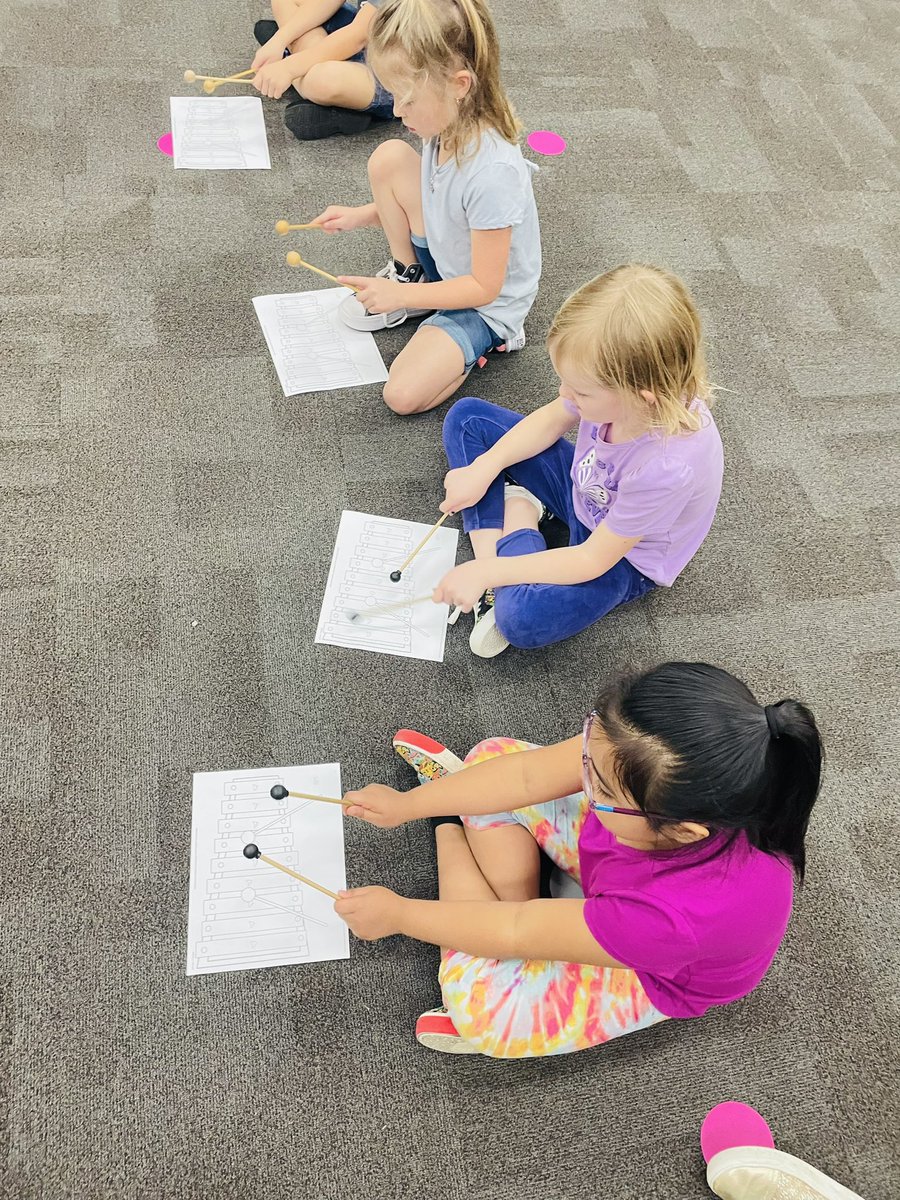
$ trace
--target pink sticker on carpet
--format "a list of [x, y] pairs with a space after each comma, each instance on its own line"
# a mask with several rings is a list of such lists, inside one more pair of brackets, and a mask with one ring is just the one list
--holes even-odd
[[173, 149], [172, 132], [161, 135], [156, 143], [158, 150], [169, 157], [173, 157]]
[[564, 138], [557, 134], [546, 130], [541, 130], [530, 133], [526, 139], [529, 147], [536, 152], [548, 156], [556, 156], [561, 154], [567, 149], [567, 144]]

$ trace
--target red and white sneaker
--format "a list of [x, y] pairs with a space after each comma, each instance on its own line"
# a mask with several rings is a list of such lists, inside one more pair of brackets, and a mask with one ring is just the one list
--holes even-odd
[[463, 769], [465, 763], [441, 743], [417, 731], [402, 728], [393, 736], [392, 743], [395, 750], [416, 772], [422, 782], [429, 781]]
[[456, 1029], [445, 1007], [438, 1007], [422, 1014], [416, 1021], [415, 1035], [418, 1042], [430, 1049], [452, 1054], [475, 1054], [479, 1053], [476, 1047], [462, 1038]]

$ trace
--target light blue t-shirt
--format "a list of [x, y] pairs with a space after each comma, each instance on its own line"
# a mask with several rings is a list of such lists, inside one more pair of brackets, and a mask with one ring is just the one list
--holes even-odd
[[429, 250], [443, 280], [471, 274], [471, 231], [512, 228], [510, 255], [501, 292], [494, 301], [477, 309], [490, 328], [506, 340], [518, 336], [536, 295], [541, 271], [540, 231], [531, 177], [537, 167], [525, 160], [519, 146], [508, 143], [494, 131], [484, 131], [478, 150], [458, 166], [454, 158], [438, 166], [439, 139], [433, 137], [422, 145], [422, 190], [424, 225]]

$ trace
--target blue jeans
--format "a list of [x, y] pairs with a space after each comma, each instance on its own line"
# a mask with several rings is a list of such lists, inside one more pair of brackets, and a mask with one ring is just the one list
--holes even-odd
[[[393, 97], [383, 86], [371, 70], [375, 90], [373, 99], [365, 111], [376, 119], [393, 120]], [[331, 18], [324, 22], [323, 27], [326, 33], [330, 34], [351, 24], [358, 14], [358, 9], [348, 4], [344, 3]], [[347, 61], [365, 64], [366, 60], [365, 49], [352, 57]]]
[[[588, 627], [614, 608], [646, 593], [656, 586], [624, 557], [601, 577], [572, 585], [530, 583], [502, 587], [495, 590], [495, 617], [499, 630], [513, 646], [526, 649], [545, 646], [566, 639]], [[584, 543], [593, 531], [582, 524], [574, 512], [570, 472], [574, 455], [573, 444], [561, 439], [539, 454], [508, 469], [507, 475], [532, 493], [568, 526], [570, 547]], [[450, 468], [468, 466], [524, 418], [520, 415], [483, 400], [469, 397], [458, 400], [449, 410], [443, 423], [443, 441]], [[463, 511], [463, 529], [502, 529], [504, 518], [504, 475], [495, 479], [479, 503]], [[497, 547], [498, 556], [509, 557], [537, 553], [548, 549], [541, 532], [525, 528], [500, 538]]]
[[[425, 319], [420, 325], [431, 325], [443, 329], [460, 348], [464, 356], [466, 372], [470, 371], [480, 359], [504, 343], [504, 339], [492, 330], [475, 308], [456, 310], [442, 310]], [[428, 282], [440, 282], [442, 279], [425, 239], [412, 234], [411, 238], [419, 263], [423, 268]]]

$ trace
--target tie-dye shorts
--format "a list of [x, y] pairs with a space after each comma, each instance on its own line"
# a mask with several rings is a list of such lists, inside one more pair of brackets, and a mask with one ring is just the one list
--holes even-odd
[[[460, 1035], [486, 1055], [499, 1058], [523, 1058], [563, 1054], [592, 1047], [667, 1019], [650, 1001], [634, 971], [552, 961], [499, 960], [473, 957], [454, 950], [442, 955], [439, 977], [444, 1003]], [[552, 802], [507, 813], [463, 818], [465, 824], [477, 830], [516, 823], [525, 826], [556, 865], [580, 883], [578, 840], [582, 823], [590, 813], [585, 796], [581, 793]], [[478, 763], [494, 756], [533, 748], [528, 743], [510, 738], [494, 738], [479, 743], [466, 758], [466, 764]]]

